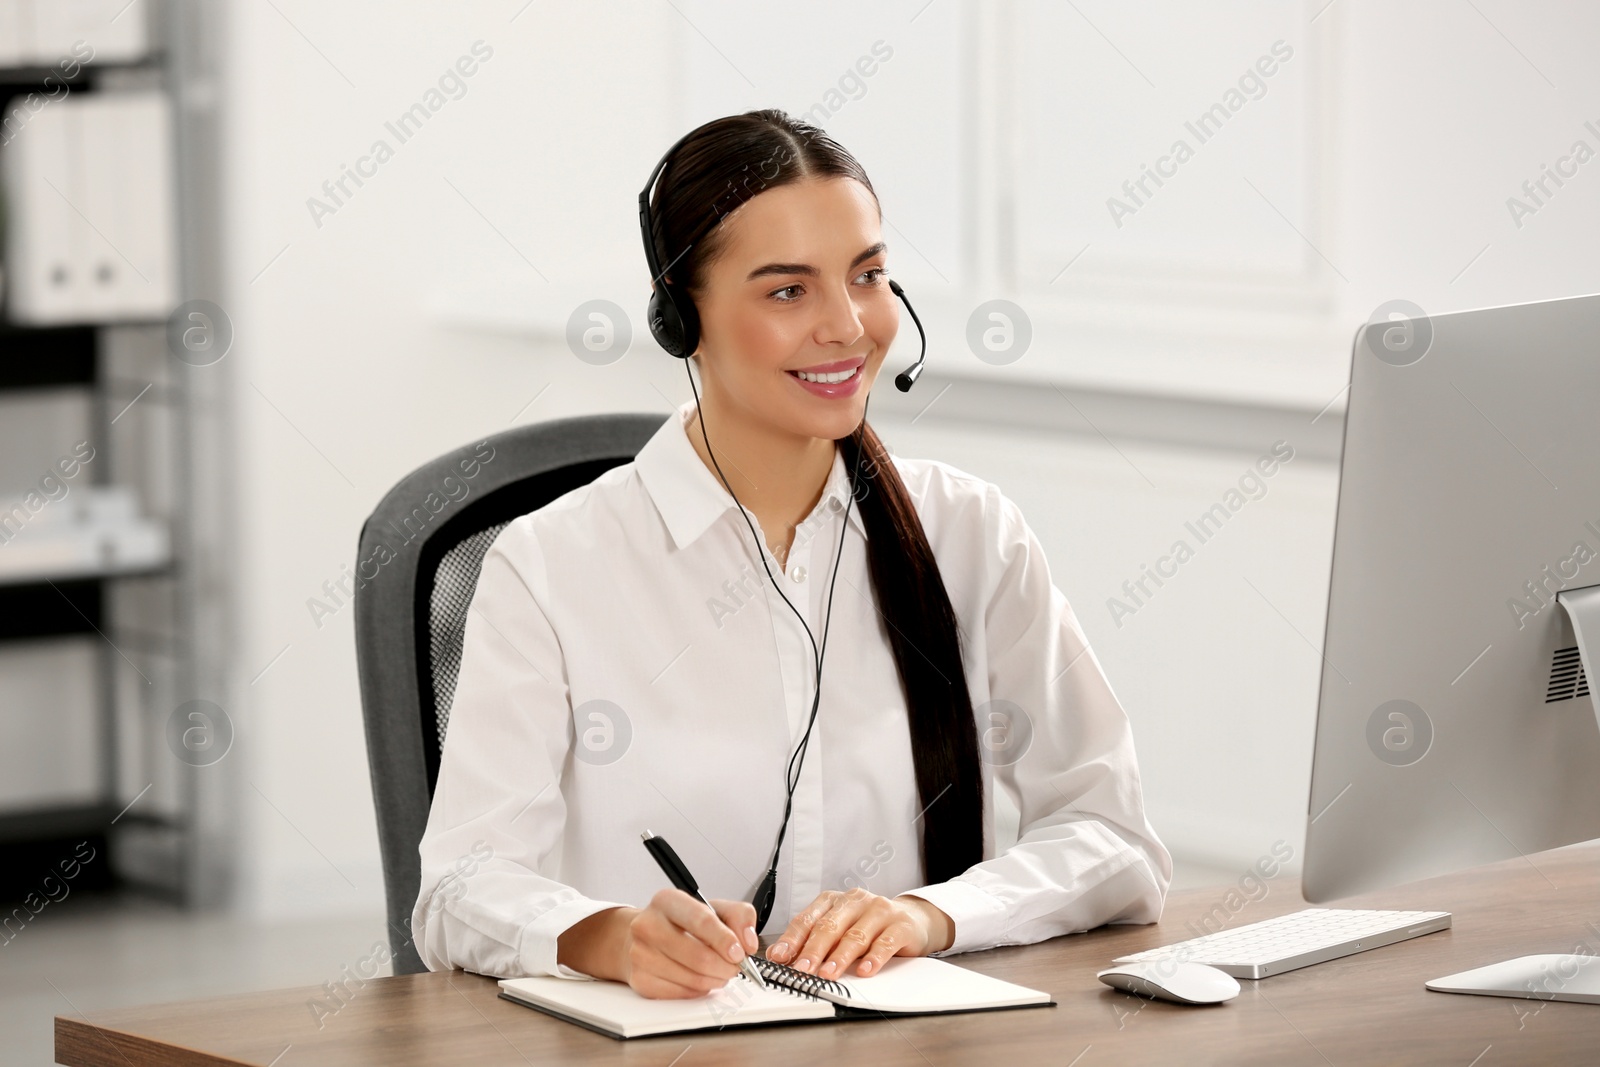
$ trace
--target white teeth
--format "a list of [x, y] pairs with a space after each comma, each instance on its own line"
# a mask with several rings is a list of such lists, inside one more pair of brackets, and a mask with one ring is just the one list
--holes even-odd
[[848, 380], [858, 372], [859, 367], [846, 372], [836, 372], [824, 374], [814, 374], [803, 372], [792, 372], [798, 377], [806, 381], [816, 383], [836, 383]]

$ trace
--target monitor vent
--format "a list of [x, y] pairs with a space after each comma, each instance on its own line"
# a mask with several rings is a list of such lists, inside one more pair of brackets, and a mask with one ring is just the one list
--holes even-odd
[[1545, 703], [1567, 700], [1589, 695], [1588, 683], [1580, 656], [1579, 647], [1558, 649], [1554, 653]]

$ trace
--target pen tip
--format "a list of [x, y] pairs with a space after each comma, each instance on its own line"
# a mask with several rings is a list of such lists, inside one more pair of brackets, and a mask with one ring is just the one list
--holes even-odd
[[646, 829], [641, 835], [641, 840], [646, 841], [650, 840], [654, 835], [650, 830]]

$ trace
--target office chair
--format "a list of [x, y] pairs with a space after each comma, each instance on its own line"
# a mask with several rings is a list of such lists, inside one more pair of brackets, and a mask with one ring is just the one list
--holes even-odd
[[[412, 941], [410, 921], [420, 884], [419, 843], [427, 822], [460, 661], [465, 621], [485, 553], [497, 534], [512, 520], [590, 482], [610, 468], [631, 461], [665, 420], [652, 414], [610, 414], [568, 418], [514, 428], [486, 438], [492, 457], [482, 439], [439, 457], [411, 472], [387, 493], [361, 528], [356, 574], [365, 584], [354, 597], [357, 662], [368, 755], [383, 865], [389, 937], [395, 975], [426, 970]], [[385, 563], [380, 544], [394, 553]]]

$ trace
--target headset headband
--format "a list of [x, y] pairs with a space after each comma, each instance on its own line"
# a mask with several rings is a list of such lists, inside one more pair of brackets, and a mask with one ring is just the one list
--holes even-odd
[[654, 242], [650, 204], [650, 194], [661, 172], [682, 144], [705, 127], [702, 125], [680, 137], [663, 155], [655, 166], [639, 196], [639, 212], [641, 229], [648, 266], [651, 272], [652, 284], [662, 284], [665, 271], [661, 266]]

